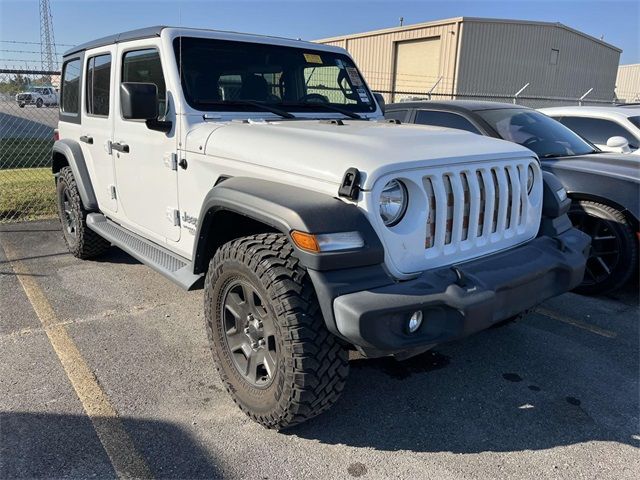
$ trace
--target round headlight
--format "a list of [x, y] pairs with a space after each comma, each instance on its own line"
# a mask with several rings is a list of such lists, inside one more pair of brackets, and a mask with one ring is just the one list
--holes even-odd
[[405, 213], [407, 208], [408, 196], [406, 186], [400, 181], [395, 179], [388, 182], [384, 187], [381, 193], [379, 201], [380, 215], [386, 227], [390, 227], [395, 225], [401, 220]]
[[527, 193], [530, 194], [532, 190], [534, 183], [535, 177], [535, 173], [533, 168], [531, 164], [528, 166], [527, 177]]

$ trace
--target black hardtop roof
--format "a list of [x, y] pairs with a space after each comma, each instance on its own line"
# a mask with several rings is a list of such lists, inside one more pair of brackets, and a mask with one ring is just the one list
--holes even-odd
[[392, 103], [386, 105], [386, 110], [413, 108], [417, 108], [440, 109], [454, 111], [476, 111], [485, 110], [521, 108], [530, 108], [525, 106], [509, 103], [485, 101], [465, 100], [426, 100], [424, 101], [419, 101]]
[[[104, 37], [81, 44], [71, 48], [62, 55], [65, 57], [83, 51], [99, 47], [121, 42], [155, 37], [159, 37], [162, 31], [167, 28], [177, 28], [196, 31], [231, 33], [237, 35], [256, 36], [268, 38], [274, 38], [283, 39], [291, 41], [293, 39], [267, 35], [257, 35], [243, 33], [201, 28], [179, 27], [173, 27], [165, 25], [157, 25], [128, 31], [119, 33]], [[308, 41], [298, 40], [299, 42], [322, 47], [323, 45], [313, 43]]]
[[107, 36], [78, 45], [68, 50], [64, 53], [65, 57], [78, 52], [90, 49], [108, 45], [120, 42], [160, 36], [161, 31], [168, 26], [154, 26], [127, 31]]

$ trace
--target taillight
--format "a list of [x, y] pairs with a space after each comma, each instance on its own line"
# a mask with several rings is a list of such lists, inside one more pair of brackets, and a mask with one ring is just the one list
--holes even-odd
[[60, 138], [59, 134], [59, 130], [58, 129], [54, 129], [53, 135], [53, 139], [54, 141], [58, 141]]

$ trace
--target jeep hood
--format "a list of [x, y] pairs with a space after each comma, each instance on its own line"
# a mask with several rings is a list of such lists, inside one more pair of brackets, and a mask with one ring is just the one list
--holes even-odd
[[340, 124], [317, 120], [287, 120], [289, 121], [221, 122], [200, 124], [188, 132], [185, 148], [189, 151], [264, 166], [278, 170], [337, 184], [341, 182], [344, 172], [351, 167], [358, 168], [362, 175], [361, 184], [364, 189], [369, 189], [378, 176], [401, 170], [420, 168], [447, 163], [461, 163], [535, 156], [531, 151], [513, 143], [452, 129], [409, 124], [400, 125], [384, 122], [352, 120], [345, 120]]

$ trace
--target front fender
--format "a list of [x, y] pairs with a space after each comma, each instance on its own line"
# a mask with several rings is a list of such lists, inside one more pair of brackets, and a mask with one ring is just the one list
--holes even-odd
[[285, 184], [247, 177], [232, 177], [212, 188], [204, 199], [199, 218], [193, 256], [195, 273], [206, 270], [207, 256], [207, 236], [216, 234], [214, 222], [216, 212], [224, 210], [241, 214], [275, 229], [290, 237], [290, 233], [295, 230], [316, 234], [357, 231], [363, 236], [365, 247], [355, 250], [330, 252], [315, 254], [298, 249], [292, 241], [296, 255], [304, 266], [313, 270], [332, 270], [379, 264], [384, 261], [384, 251], [381, 242], [364, 214], [354, 205], [324, 194]]

